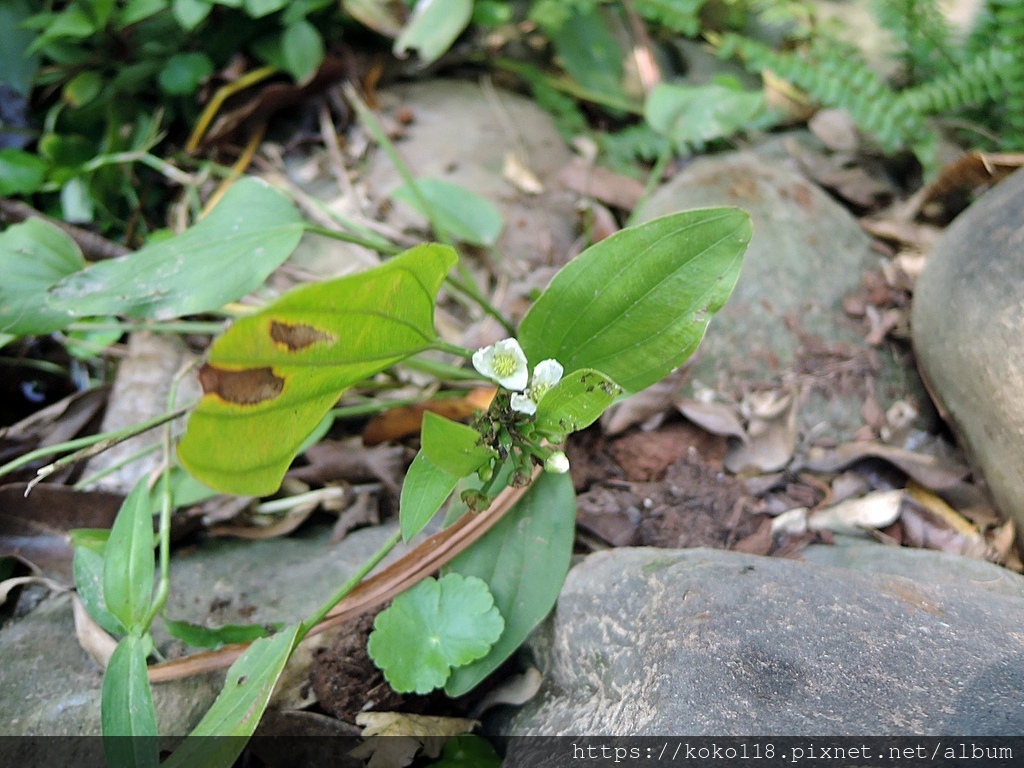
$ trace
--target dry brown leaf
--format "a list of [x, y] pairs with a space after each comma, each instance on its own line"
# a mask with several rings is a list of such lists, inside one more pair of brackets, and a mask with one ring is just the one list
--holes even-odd
[[993, 560], [994, 554], [987, 543], [977, 532], [965, 534], [953, 528], [945, 516], [937, 513], [920, 503], [914, 502], [905, 507], [901, 516], [903, 535], [903, 543], [908, 546], [937, 550], [952, 554], [961, 555], [978, 559]]
[[840, 109], [821, 109], [808, 120], [808, 128], [829, 150], [843, 152], [853, 152], [860, 148], [860, 137], [856, 124], [848, 111]]
[[815, 447], [811, 448], [804, 466], [812, 471], [831, 472], [843, 469], [862, 459], [871, 457], [883, 459], [897, 467], [922, 486], [932, 490], [940, 490], [957, 485], [969, 473], [969, 468], [955, 460], [910, 451], [872, 441], [846, 443], [830, 451]]
[[5, 603], [13, 589], [29, 584], [38, 584], [44, 586], [52, 592], [56, 593], [60, 593], [68, 590], [69, 588], [63, 584], [54, 580], [38, 576], [26, 576], [10, 578], [0, 582], [0, 606]]
[[476, 718], [493, 707], [501, 705], [521, 706], [533, 698], [539, 690], [543, 679], [539, 670], [531, 665], [523, 673], [507, 678], [490, 691], [472, 709], [472, 717]]
[[961, 190], [997, 183], [1016, 170], [1024, 165], [1024, 153], [985, 153], [974, 151], [964, 155], [941, 170], [938, 176], [929, 184], [923, 188], [901, 207], [900, 218], [914, 219], [927, 205], [941, 201], [952, 193]]
[[76, 637], [80, 645], [98, 665], [102, 669], [106, 669], [109, 660], [119, 643], [88, 615], [84, 605], [76, 593], [72, 595], [73, 612]]
[[400, 768], [411, 763], [417, 753], [422, 750], [427, 757], [433, 758], [437, 757], [448, 738], [470, 732], [479, 722], [458, 718], [432, 717], [399, 713], [367, 712], [357, 715], [356, 724], [364, 727], [364, 743], [350, 752], [353, 757], [370, 758], [366, 768]]
[[657, 420], [652, 428], [656, 428], [670, 407], [686, 375], [685, 368], [681, 368], [655, 384], [612, 405], [601, 417], [601, 427], [606, 436], [614, 436], [635, 425], [642, 425], [646, 428], [653, 418]]
[[773, 522], [771, 518], [764, 516], [755, 532], [737, 542], [731, 547], [733, 551], [750, 554], [766, 556], [770, 553], [773, 543]]
[[789, 464], [796, 446], [797, 436], [797, 399], [788, 391], [750, 393], [740, 407], [749, 415], [746, 431], [747, 442], [733, 442], [725, 459], [725, 467], [734, 474], [769, 473], [779, 470]]
[[869, 529], [880, 529], [889, 526], [899, 518], [905, 496], [902, 490], [875, 491], [859, 498], [847, 500], [833, 506], [820, 509], [808, 517], [807, 523], [810, 530], [817, 531], [827, 530], [837, 533], [861, 533]]
[[364, 445], [370, 447], [419, 433], [424, 412], [429, 411], [455, 421], [467, 419], [477, 411], [488, 409], [496, 391], [495, 387], [482, 387], [471, 390], [464, 397], [454, 398], [440, 398], [413, 405], [389, 409], [371, 419], [364, 430], [362, 436]]
[[509, 151], [504, 155], [503, 170], [503, 177], [519, 190], [529, 195], [539, 195], [545, 191], [544, 185], [536, 175], [526, 164], [517, 152]]
[[674, 405], [682, 415], [692, 422], [713, 434], [736, 437], [744, 442], [748, 441], [747, 433], [743, 426], [738, 408], [728, 404], [717, 402], [708, 402], [686, 398], [677, 398]]
[[558, 172], [557, 179], [564, 187], [581, 195], [593, 198], [612, 207], [631, 212], [643, 196], [645, 186], [637, 180], [614, 172], [600, 166], [595, 166], [580, 158], [573, 158]]

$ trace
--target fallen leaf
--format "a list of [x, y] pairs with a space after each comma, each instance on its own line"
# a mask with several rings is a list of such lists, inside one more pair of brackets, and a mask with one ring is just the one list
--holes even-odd
[[942, 201], [953, 193], [965, 188], [969, 189], [984, 185], [996, 184], [1018, 168], [1024, 166], [1024, 153], [984, 153], [975, 151], [967, 153], [942, 169], [932, 182], [927, 185], [900, 207], [899, 217], [907, 220], [914, 219], [927, 205]]
[[764, 515], [762, 521], [755, 532], [737, 542], [731, 547], [732, 551], [763, 556], [767, 556], [772, 549], [774, 528], [772, 519]]
[[89, 616], [84, 605], [77, 595], [73, 593], [72, 600], [74, 621], [76, 637], [80, 645], [89, 655], [101, 669], [105, 669], [117, 645], [117, 641]]
[[733, 440], [725, 459], [725, 467], [734, 474], [769, 473], [784, 468], [792, 458], [797, 438], [797, 399], [789, 392], [763, 392], [749, 394], [740, 407], [750, 415], [746, 428], [747, 442]]
[[580, 158], [573, 158], [558, 172], [557, 179], [566, 188], [584, 196], [593, 198], [614, 208], [631, 212], [643, 196], [644, 186], [640, 181], [614, 172], [600, 166], [595, 166]]
[[982, 536], [963, 520], [956, 521], [956, 512], [947, 507], [937, 512], [945, 505], [935, 497], [930, 497], [928, 507], [917, 501], [904, 508], [901, 518], [903, 533], [903, 543], [908, 546], [937, 550], [952, 554], [961, 555], [977, 559], [990, 560], [994, 559], [994, 553]]
[[612, 405], [601, 417], [601, 427], [606, 436], [614, 436], [635, 425], [644, 425], [654, 417], [662, 418], [670, 407], [686, 375], [685, 366], [658, 382]]
[[743, 426], [738, 408], [734, 406], [718, 402], [704, 402], [699, 400], [684, 398], [680, 398], [675, 401], [676, 407], [681, 414], [694, 423], [713, 434], [736, 437], [746, 443], [748, 439], [746, 431]]
[[400, 768], [410, 763], [421, 749], [426, 756], [432, 758], [437, 757], [448, 738], [469, 732], [478, 725], [477, 721], [456, 718], [434, 717], [401, 713], [368, 712], [357, 715], [356, 724], [363, 727], [364, 743], [348, 754], [360, 758], [370, 758], [366, 768]]
[[34, 576], [26, 576], [22, 577], [16, 577], [0, 581], [0, 606], [5, 603], [13, 589], [29, 584], [37, 584], [45, 587], [52, 592], [60, 593], [68, 590], [68, 587], [56, 581], [44, 577]]
[[814, 446], [809, 450], [805, 468], [819, 472], [831, 472], [843, 469], [864, 458], [879, 458], [891, 463], [921, 485], [932, 490], [940, 490], [954, 486], [967, 476], [970, 468], [956, 460], [906, 450], [872, 441], [846, 443], [829, 451]]
[[808, 528], [813, 531], [827, 530], [837, 533], [862, 533], [866, 530], [884, 528], [895, 522], [900, 516], [905, 496], [903, 490], [877, 491], [856, 499], [847, 500], [831, 507], [820, 509], [808, 517]]
[[522, 159], [519, 154], [513, 151], [507, 151], [504, 157], [503, 170], [503, 177], [519, 190], [529, 195], [538, 195], [544, 192], [544, 185]]
[[539, 691], [543, 678], [541, 673], [536, 667], [530, 666], [520, 674], [507, 678], [486, 694], [474, 707], [471, 714], [475, 719], [493, 707], [503, 705], [520, 706], [531, 700]]
[[454, 421], [461, 421], [471, 417], [474, 413], [488, 408], [496, 392], [495, 387], [482, 387], [471, 390], [464, 397], [454, 398], [437, 398], [413, 405], [391, 408], [373, 417], [363, 431], [363, 445], [370, 447], [419, 433], [424, 412], [429, 411]]
[[808, 121], [807, 126], [816, 137], [830, 150], [840, 152], [853, 152], [860, 148], [860, 136], [855, 122], [847, 110], [839, 109], [819, 109]]

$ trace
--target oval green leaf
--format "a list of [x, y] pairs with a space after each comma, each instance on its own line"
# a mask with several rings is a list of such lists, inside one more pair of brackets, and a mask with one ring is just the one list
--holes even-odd
[[285, 30], [281, 39], [281, 48], [283, 61], [287, 70], [298, 83], [306, 83], [316, 74], [324, 58], [325, 53], [323, 39], [315, 27], [304, 18], [289, 25]]
[[166, 319], [213, 310], [260, 287], [269, 274], [291, 254], [301, 237], [304, 225], [296, 210], [286, 198], [264, 182], [249, 178], [236, 182], [210, 214], [182, 234], [122, 257], [99, 262], [55, 284], [46, 298], [47, 307], [74, 317], [117, 315], [138, 318]]
[[438, 289], [457, 258], [451, 248], [433, 244], [416, 247], [376, 268], [360, 274], [298, 288], [262, 310], [239, 320], [213, 345], [199, 377], [206, 393], [193, 413], [178, 449], [182, 464], [203, 483], [221, 491], [243, 495], [261, 495], [275, 491], [300, 446], [347, 387], [429, 347], [434, 342], [433, 311]]
[[394, 45], [394, 54], [401, 58], [411, 49], [416, 50], [422, 63], [426, 65], [436, 60], [448, 50], [468, 24], [472, 14], [473, 4], [472, 0], [417, 0], [413, 12]]
[[436, 466], [422, 449], [415, 457], [408, 470], [402, 487], [400, 499], [400, 527], [404, 541], [408, 541], [422, 530], [433, 517], [449, 497], [458, 482], [458, 478]]
[[576, 498], [570, 475], [543, 473], [509, 513], [476, 544], [451, 561], [446, 570], [484, 579], [494, 597], [495, 605], [505, 619], [505, 631], [485, 656], [470, 664], [454, 670], [445, 687], [446, 694], [453, 697], [464, 695], [499, 666], [517, 649], [554, 606], [568, 571], [575, 534]]
[[135, 768], [157, 768], [159, 761], [157, 745], [157, 719], [146, 667], [146, 640], [136, 635], [128, 635], [121, 640], [111, 657], [104, 675], [101, 702], [101, 725], [104, 739], [103, 743], [108, 765]]
[[104, 552], [104, 568], [103, 575], [104, 597], [108, 611], [130, 631], [147, 629], [141, 625], [150, 610], [155, 575], [153, 523], [146, 478], [142, 478], [124, 501], [113, 524]]
[[423, 419], [421, 437], [423, 451], [436, 466], [458, 479], [474, 472], [496, 453], [491, 447], [482, 443], [481, 434], [470, 427], [427, 411]]
[[623, 230], [587, 249], [559, 272], [522, 321], [518, 338], [529, 360], [557, 359], [568, 373], [585, 368], [599, 370], [629, 392], [635, 392], [658, 381], [681, 364], [694, 352], [705, 332], [711, 316], [725, 303], [735, 285], [751, 230], [748, 214], [736, 208], [710, 208], [674, 214]]
[[429, 220], [435, 230], [470, 244], [486, 247], [493, 246], [497, 241], [504, 226], [501, 212], [487, 199], [457, 184], [439, 179], [424, 179], [415, 181], [416, 191], [409, 185], [404, 185], [392, 192], [392, 198], [408, 206]]

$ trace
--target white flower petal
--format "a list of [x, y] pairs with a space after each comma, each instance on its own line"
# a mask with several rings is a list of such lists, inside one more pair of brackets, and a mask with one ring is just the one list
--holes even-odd
[[529, 396], [519, 393], [512, 393], [510, 403], [511, 407], [514, 411], [528, 415], [532, 415], [536, 413], [537, 408], [536, 404]]
[[518, 342], [513, 338], [508, 338], [475, 352], [472, 359], [475, 369], [486, 377], [511, 390], [524, 390], [528, 382], [528, 371], [526, 358]]
[[562, 365], [553, 359], [546, 359], [537, 364], [534, 369], [533, 374], [532, 387], [544, 386], [550, 388], [559, 382], [562, 377], [564, 370]]

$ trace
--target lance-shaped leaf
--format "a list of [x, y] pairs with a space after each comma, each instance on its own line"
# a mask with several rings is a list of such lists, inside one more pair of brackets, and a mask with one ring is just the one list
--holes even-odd
[[400, 498], [400, 526], [404, 541], [408, 541], [422, 530], [444, 504], [458, 483], [458, 478], [435, 465], [423, 449], [416, 456], [408, 469], [402, 488]]
[[385, 264], [364, 273], [298, 288], [259, 312], [237, 321], [213, 346], [199, 376], [205, 394], [191, 418], [178, 450], [182, 464], [205, 484], [222, 491], [248, 496], [275, 492], [297, 449], [347, 387], [429, 347], [434, 342], [433, 311], [438, 289], [457, 257], [449, 247], [432, 244], [415, 247]]
[[470, 427], [427, 411], [424, 415], [422, 427], [422, 450], [436, 466], [457, 478], [461, 478], [474, 472], [496, 453], [490, 446], [484, 444], [480, 433]]
[[104, 749], [109, 765], [130, 768], [157, 768], [159, 761], [157, 742], [157, 718], [146, 666], [146, 639], [134, 634], [130, 634], [121, 640], [111, 657], [104, 675], [101, 704], [101, 721], [104, 738]]
[[529, 360], [557, 359], [568, 373], [588, 367], [602, 372], [627, 391], [634, 392], [655, 383], [684, 362], [699, 345], [711, 316], [723, 305], [735, 285], [751, 230], [748, 214], [735, 208], [710, 208], [674, 214], [620, 232], [592, 246], [569, 263], [555, 277], [520, 324], [518, 338]]
[[46, 295], [47, 306], [75, 317], [121, 315], [131, 317], [165, 319], [216, 309], [258, 288], [272, 271], [292, 253], [305, 228], [297, 211], [283, 195], [257, 179], [244, 179], [235, 183], [209, 215], [180, 235], [119, 258], [99, 262], [56, 283]]

